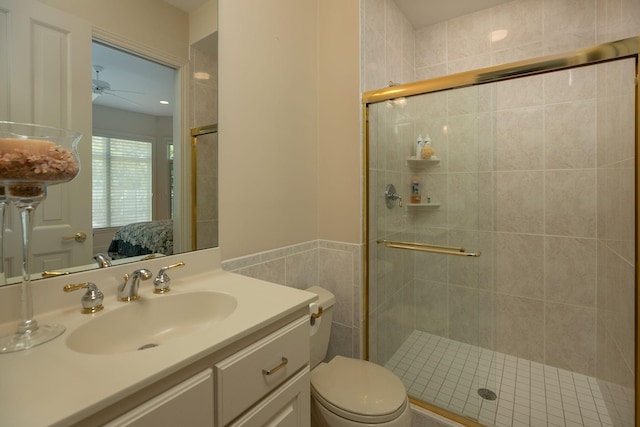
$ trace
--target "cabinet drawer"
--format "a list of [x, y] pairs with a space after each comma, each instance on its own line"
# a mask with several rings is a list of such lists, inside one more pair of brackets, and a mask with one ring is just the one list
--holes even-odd
[[216, 376], [216, 402], [218, 425], [225, 425], [235, 418], [306, 365], [309, 360], [309, 318], [305, 316], [214, 365]]
[[309, 427], [311, 418], [310, 411], [310, 372], [308, 368], [305, 368], [284, 384], [273, 393], [268, 396], [232, 423], [230, 427], [261, 427], [265, 426], [276, 427]]
[[213, 412], [211, 408], [211, 402], [213, 398], [213, 377], [211, 369], [206, 370], [188, 379], [105, 425], [105, 427], [150, 427], [183, 425], [207, 427], [213, 426]]

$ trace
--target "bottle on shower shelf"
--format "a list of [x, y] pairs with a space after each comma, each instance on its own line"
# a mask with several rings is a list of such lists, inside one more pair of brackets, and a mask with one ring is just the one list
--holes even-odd
[[412, 177], [411, 186], [411, 195], [410, 199], [411, 203], [417, 204], [421, 203], [420, 186], [419, 178], [418, 176], [414, 176]]
[[422, 150], [424, 146], [424, 141], [421, 135], [421, 133], [418, 137], [417, 142], [415, 158], [420, 159], [422, 154]]

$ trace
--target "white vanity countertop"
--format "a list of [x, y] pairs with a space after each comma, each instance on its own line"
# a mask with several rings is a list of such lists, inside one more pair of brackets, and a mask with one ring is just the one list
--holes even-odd
[[[98, 411], [188, 365], [276, 321], [307, 307], [315, 298], [314, 294], [218, 270], [192, 275], [172, 275], [171, 292], [166, 295], [173, 295], [201, 290], [223, 292], [234, 296], [238, 302], [237, 308], [221, 323], [206, 327], [169, 341], [158, 347], [140, 351], [105, 354], [89, 354], [73, 351], [66, 344], [67, 338], [73, 331], [90, 320], [118, 308], [120, 304], [135, 304], [140, 301], [125, 303], [116, 301], [115, 296], [105, 294], [104, 311], [89, 315], [80, 314], [79, 291], [74, 305], [33, 317], [41, 324], [57, 322], [66, 326], [66, 332], [54, 340], [24, 351], [0, 355], [0, 426], [62, 426], [77, 422]], [[140, 284], [140, 297], [144, 299], [160, 298], [164, 296], [151, 293], [152, 284], [148, 281]]]

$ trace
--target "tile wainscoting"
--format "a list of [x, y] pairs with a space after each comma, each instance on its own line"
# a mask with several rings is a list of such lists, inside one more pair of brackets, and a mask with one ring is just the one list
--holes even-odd
[[336, 298], [328, 360], [337, 355], [348, 357], [361, 357], [362, 343], [361, 328], [362, 316], [362, 245], [322, 240], [317, 240], [271, 250], [225, 261], [221, 264], [224, 270], [302, 290], [315, 285], [323, 287], [335, 294]]

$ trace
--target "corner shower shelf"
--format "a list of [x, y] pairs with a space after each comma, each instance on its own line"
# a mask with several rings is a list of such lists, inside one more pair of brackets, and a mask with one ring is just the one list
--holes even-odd
[[433, 202], [429, 203], [407, 203], [407, 207], [412, 208], [438, 208], [440, 207], [440, 203], [436, 203]]
[[437, 159], [419, 159], [414, 156], [407, 159], [407, 164], [411, 167], [422, 167], [430, 165], [434, 165], [439, 164], [441, 160], [439, 158]]

